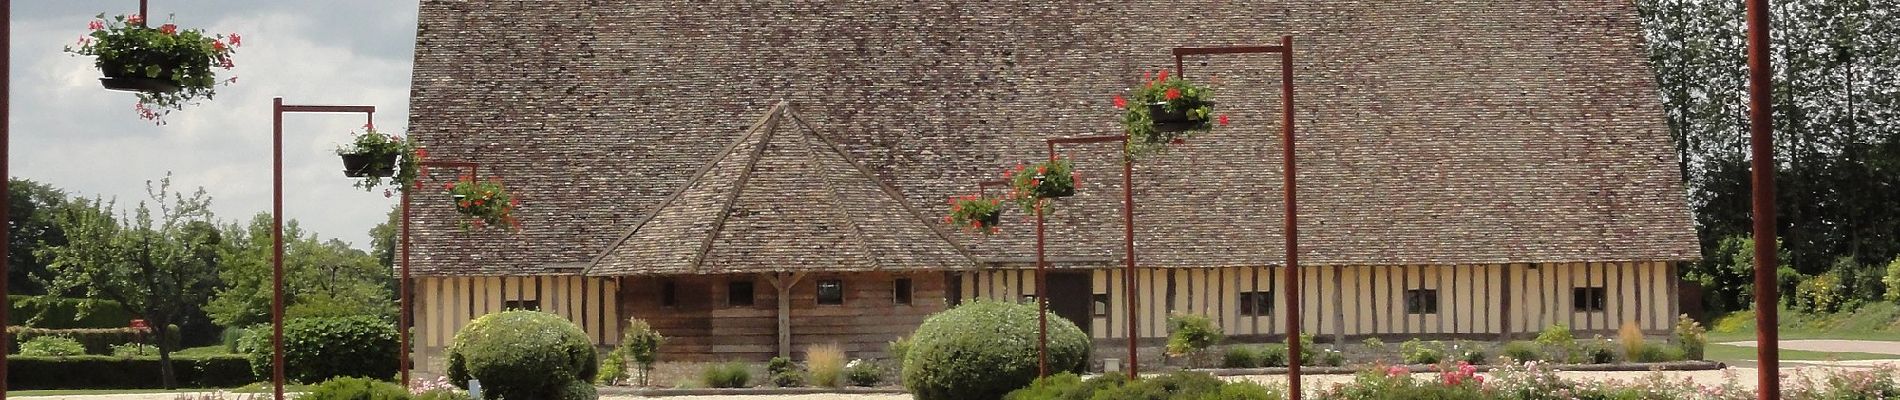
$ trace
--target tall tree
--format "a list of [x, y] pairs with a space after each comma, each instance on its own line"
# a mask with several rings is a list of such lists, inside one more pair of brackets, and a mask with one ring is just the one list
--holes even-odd
[[38, 253], [41, 246], [59, 246], [65, 243], [64, 232], [54, 220], [54, 213], [67, 204], [67, 194], [53, 186], [26, 179], [10, 178], [8, 198], [10, 209], [8, 217], [9, 240], [8, 273], [9, 293], [14, 294], [36, 295], [45, 293], [43, 282], [51, 278], [46, 269], [46, 263]]
[[[334, 239], [325, 240], [301, 229], [297, 221], [293, 220], [285, 224], [284, 292], [287, 318], [314, 316], [371, 315], [393, 319], [395, 307], [393, 303], [389, 270], [369, 254]], [[206, 309], [217, 323], [227, 326], [246, 326], [269, 322], [271, 313], [272, 245], [270, 234], [272, 223], [269, 213], [258, 213], [246, 225], [232, 224], [226, 226], [227, 237], [219, 253], [224, 261], [220, 275], [226, 285], [210, 302]]]
[[[50, 261], [48, 267], [53, 276], [48, 289], [54, 292], [81, 291], [89, 298], [115, 300], [130, 313], [142, 316], [160, 330], [183, 319], [187, 310], [206, 301], [217, 286], [216, 266], [205, 258], [218, 244], [214, 229], [204, 229], [210, 225], [209, 198], [201, 188], [189, 197], [170, 191], [170, 180], [169, 176], [155, 183], [147, 182], [147, 193], [151, 202], [141, 201], [132, 212], [115, 214], [116, 201], [98, 199], [80, 200], [60, 212], [56, 220], [66, 230], [67, 244], [43, 248], [40, 254]], [[172, 343], [167, 340], [157, 340], [162, 384], [167, 389], [176, 387], [176, 376], [171, 361]]]

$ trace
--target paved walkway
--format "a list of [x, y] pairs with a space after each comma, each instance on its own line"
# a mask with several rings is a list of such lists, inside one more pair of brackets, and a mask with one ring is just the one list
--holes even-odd
[[[1779, 345], [1780, 349], [1825, 352], [1852, 352], [1900, 355], [1900, 341], [1841, 340], [1782, 340]], [[1737, 341], [1718, 344], [1748, 347], [1756, 347], [1756, 341]]]

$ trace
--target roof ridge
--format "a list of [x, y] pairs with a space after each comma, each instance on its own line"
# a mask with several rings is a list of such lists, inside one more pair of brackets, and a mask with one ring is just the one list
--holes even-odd
[[616, 240], [601, 251], [588, 262], [581, 275], [591, 274], [607, 256], [622, 246], [636, 234], [640, 228], [651, 222], [660, 212], [675, 201], [704, 177], [718, 162], [727, 158], [742, 144], [762, 127], [774, 119], [779, 109], [789, 104], [782, 102], [772, 108], [733, 142], [701, 166], [677, 189], [657, 204], [643, 217]]
[[[834, 206], [830, 208], [842, 216], [842, 221], [855, 233], [849, 237], [867, 252], [861, 256], [867, 260], [872, 270], [879, 270], [883, 269], [878, 257], [872, 255], [873, 249], [864, 239], [864, 229], [853, 217], [847, 207], [836, 205], [843, 204], [844, 197], [840, 195], [837, 188], [823, 173], [825, 169], [822, 161], [812, 142], [812, 137], [821, 136], [815, 129], [799, 120], [796, 106], [788, 106], [784, 112], [794, 120], [796, 126], [805, 130], [808, 134], [801, 137], [807, 157], [807, 164], [816, 170], [819, 181], [830, 195], [834, 202]], [[902, 202], [902, 198], [893, 200]], [[850, 163], [848, 157], [844, 161]]]
[[[782, 117], [784, 110], [790, 106], [789, 102], [782, 101], [768, 111], [765, 124], [759, 130], [755, 130], [755, 134], [762, 134], [756, 147], [735, 181], [732, 190], [720, 207], [711, 228], [692, 262], [688, 265], [690, 273], [700, 273], [706, 258], [723, 230], [725, 223], [729, 219], [733, 207], [744, 190], [764, 151], [769, 145]], [[689, 185], [698, 181], [694, 179]]]

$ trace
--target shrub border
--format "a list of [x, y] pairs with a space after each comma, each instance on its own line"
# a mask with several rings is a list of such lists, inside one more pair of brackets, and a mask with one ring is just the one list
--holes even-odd
[[[1555, 371], [1619, 372], [1630, 371], [1695, 371], [1720, 370], [1728, 367], [1725, 363], [1713, 361], [1673, 361], [1671, 362], [1591, 364], [1542, 364]], [[1268, 367], [1266, 368], [1225, 368], [1187, 369], [1191, 371], [1205, 372], [1218, 376], [1268, 375], [1286, 375], [1288, 367]], [[1324, 375], [1355, 374], [1365, 370], [1364, 366], [1348, 366], [1336, 367], [1309, 366], [1301, 368], [1301, 375]], [[1402, 366], [1414, 373], [1425, 373], [1438, 372], [1435, 365], [1410, 364]], [[1477, 365], [1480, 371], [1489, 372], [1498, 369], [1500, 365]]]

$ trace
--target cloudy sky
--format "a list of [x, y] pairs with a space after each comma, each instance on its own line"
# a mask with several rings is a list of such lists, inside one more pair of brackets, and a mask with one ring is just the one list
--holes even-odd
[[[236, 84], [219, 88], [216, 99], [170, 114], [162, 127], [138, 118], [133, 94], [102, 90], [91, 58], [65, 54], [61, 48], [78, 40], [95, 14], [131, 14], [137, 11], [137, 1], [13, 1], [11, 53], [11, 175], [48, 183], [78, 195], [117, 197], [122, 204], [145, 199], [144, 183], [174, 173], [174, 187], [207, 189], [220, 220], [246, 220], [252, 213], [269, 211], [271, 202], [271, 98], [282, 96], [287, 104], [374, 105], [378, 130], [405, 133], [417, 7], [415, 0], [150, 0], [152, 19], [217, 33], [239, 33], [244, 37], [232, 70], [218, 73], [238, 76]], [[367, 233], [397, 201], [352, 187], [332, 150], [364, 122], [359, 115], [289, 114], [285, 123], [285, 215], [322, 236], [340, 238], [363, 250], [369, 246]]]

